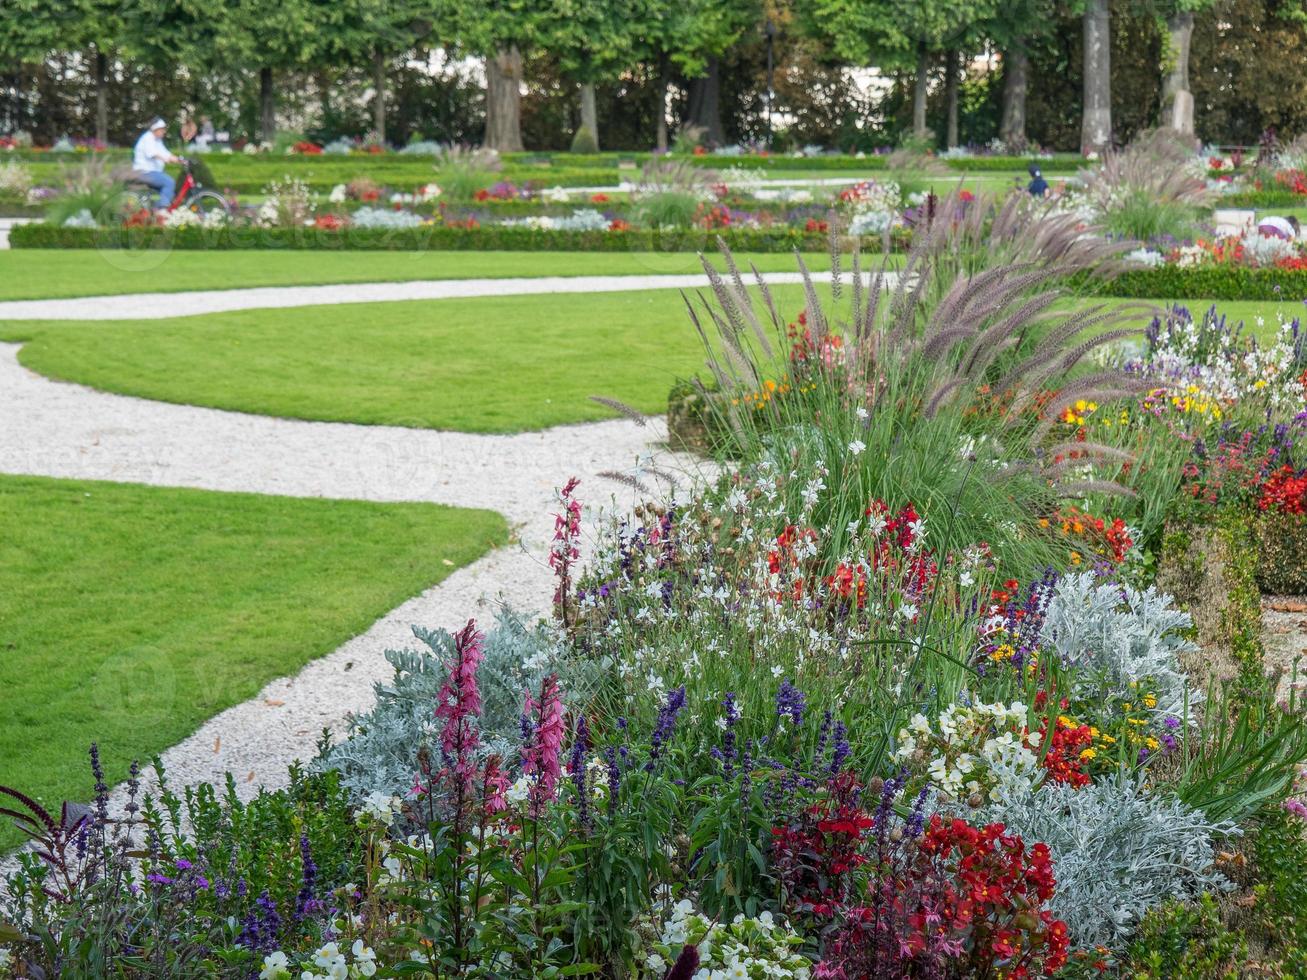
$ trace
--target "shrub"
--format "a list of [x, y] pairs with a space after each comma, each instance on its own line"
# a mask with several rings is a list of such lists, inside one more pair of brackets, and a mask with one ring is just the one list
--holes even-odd
[[1059, 580], [1045, 615], [1043, 633], [1063, 664], [1073, 665], [1084, 673], [1086, 683], [1099, 686], [1103, 695], [1127, 695], [1146, 679], [1157, 696], [1156, 715], [1187, 718], [1190, 705], [1201, 699], [1199, 694], [1190, 690], [1188, 679], [1181, 666], [1179, 654], [1195, 648], [1183, 635], [1192, 622], [1188, 614], [1173, 607], [1172, 598], [1149, 587], [1143, 591], [1114, 583], [1100, 583], [1092, 572], [1070, 573]]
[[[17, 225], [11, 232], [10, 243], [13, 248], [109, 248], [240, 249], [359, 250], [388, 251], [431, 249], [435, 250], [500, 251], [698, 252], [711, 247], [719, 239], [740, 252], [784, 253], [823, 250], [829, 236], [790, 229], [723, 229], [711, 233], [700, 230], [554, 231], [520, 227], [454, 227], [435, 224], [409, 228], [342, 228], [338, 230], [307, 228], [244, 228], [237, 226], [215, 229], [102, 228], [96, 229], [65, 228], [43, 223]], [[881, 242], [872, 238], [863, 244], [868, 253], [879, 249]]]
[[1129, 269], [1096, 288], [1101, 292], [1115, 296], [1133, 298], [1176, 298], [1239, 301], [1263, 300], [1270, 301], [1307, 299], [1307, 270], [1273, 268], [1250, 268], [1236, 265], [1218, 264], [1184, 268], [1169, 264], [1148, 269]]
[[1194, 899], [1205, 891], [1229, 889], [1229, 883], [1215, 868], [1214, 840], [1239, 832], [1233, 824], [1212, 821], [1161, 790], [1151, 791], [1129, 777], [1097, 782], [1080, 789], [1064, 784], [1047, 785], [1028, 794], [1014, 795], [984, 811], [987, 819], [996, 820], [1025, 839], [1045, 842], [1052, 853], [1057, 889], [1051, 904], [1053, 912], [1067, 923], [1073, 944], [1118, 946], [1130, 937], [1146, 914], [1169, 898]]
[[598, 152], [598, 144], [594, 133], [588, 127], [582, 126], [577, 129], [571, 143], [570, 152], [582, 154], [593, 154]]
[[1204, 178], [1204, 164], [1191, 145], [1172, 131], [1160, 129], [1142, 135], [1122, 151], [1108, 151], [1095, 169], [1081, 173], [1080, 180], [1087, 203], [1106, 229], [1120, 236], [1145, 241], [1159, 235], [1180, 238], [1192, 237], [1200, 213], [1210, 205], [1212, 197]]

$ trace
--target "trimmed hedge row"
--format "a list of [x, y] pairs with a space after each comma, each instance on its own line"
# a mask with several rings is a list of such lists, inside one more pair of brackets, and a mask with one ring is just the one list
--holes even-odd
[[[125, 248], [194, 250], [273, 249], [344, 250], [407, 250], [657, 252], [713, 251], [720, 236], [732, 250], [743, 252], [825, 252], [829, 246], [827, 235], [783, 229], [751, 229], [602, 232], [543, 231], [517, 228], [460, 229], [437, 225], [408, 229], [345, 229], [334, 232], [309, 228], [299, 229], [276, 228], [172, 229], [146, 228], [101, 229], [67, 228], [41, 224], [16, 226], [10, 233], [10, 248], [109, 249]], [[863, 238], [862, 247], [865, 254], [880, 252], [880, 238]]]
[[1284, 189], [1264, 189], [1225, 194], [1218, 198], [1215, 207], [1223, 209], [1230, 208], [1262, 209], [1279, 208], [1295, 208], [1307, 206], [1307, 198]]
[[1251, 268], [1223, 265], [1212, 265], [1188, 268], [1168, 266], [1146, 269], [1132, 269], [1107, 282], [1097, 284], [1096, 291], [1105, 295], [1128, 298], [1164, 299], [1188, 298], [1232, 301], [1247, 300], [1274, 301], [1307, 299], [1307, 271], [1275, 268]]

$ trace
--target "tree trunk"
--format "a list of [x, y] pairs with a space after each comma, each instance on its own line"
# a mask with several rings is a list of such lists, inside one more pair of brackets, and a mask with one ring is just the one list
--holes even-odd
[[378, 47], [373, 53], [373, 83], [375, 92], [373, 106], [373, 129], [380, 141], [384, 143], [386, 128], [386, 97], [387, 75], [387, 60], [382, 50]]
[[704, 132], [704, 141], [716, 146], [724, 142], [720, 110], [720, 59], [712, 56], [707, 63], [707, 73], [702, 77], [693, 79], [690, 84], [688, 112], [688, 120], [690, 124], [700, 127]]
[[958, 112], [959, 90], [959, 52], [955, 49], [947, 51], [945, 68], [946, 72], [946, 92], [947, 114], [946, 147], [951, 149], [959, 145], [959, 123]]
[[927, 135], [926, 116], [928, 85], [929, 59], [929, 53], [924, 42], [919, 45], [918, 52], [918, 61], [915, 80], [913, 99], [913, 136], [923, 138]]
[[273, 70], [269, 67], [260, 68], [260, 127], [262, 140], [271, 143], [275, 138], [276, 130], [275, 107], [275, 97], [273, 85]]
[[656, 139], [655, 146], [658, 151], [664, 151], [668, 150], [667, 97], [669, 85], [669, 69], [667, 56], [662, 55], [659, 59], [657, 90], [658, 92], [656, 130]]
[[521, 134], [521, 96], [522, 58], [519, 50], [515, 45], [501, 50], [486, 58], [485, 66], [487, 87], [485, 146], [500, 152], [520, 152], [524, 149]]
[[96, 106], [95, 125], [95, 138], [99, 144], [107, 144], [108, 136], [107, 78], [108, 70], [107, 55], [97, 47], [95, 55], [95, 102]]
[[1163, 80], [1162, 111], [1162, 125], [1167, 126], [1186, 136], [1194, 136], [1194, 104], [1189, 82], [1189, 61], [1194, 22], [1193, 11], [1182, 11], [1169, 18], [1167, 22], [1169, 36], [1167, 63], [1170, 70]]
[[331, 79], [328, 72], [320, 69], [316, 74], [320, 111], [324, 128], [326, 127], [331, 114]]
[[596, 93], [594, 83], [582, 83], [580, 90], [580, 127], [586, 129], [594, 139], [597, 151], [599, 146], [599, 137], [597, 120]]
[[1081, 145], [1082, 153], [1098, 153], [1110, 147], [1112, 134], [1111, 113], [1110, 0], [1088, 0], [1083, 19], [1083, 116]]
[[1003, 55], [1004, 73], [1003, 105], [1000, 137], [1010, 152], [1023, 152], [1027, 145], [1026, 124], [1026, 113], [1029, 67], [1029, 57], [1024, 47], [1019, 42]]

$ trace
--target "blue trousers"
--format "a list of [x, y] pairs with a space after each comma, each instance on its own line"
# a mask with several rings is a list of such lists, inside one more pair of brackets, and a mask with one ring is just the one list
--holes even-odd
[[163, 209], [171, 205], [175, 193], [176, 185], [175, 180], [165, 172], [145, 172], [137, 171], [136, 176], [140, 181], [158, 192], [157, 208]]

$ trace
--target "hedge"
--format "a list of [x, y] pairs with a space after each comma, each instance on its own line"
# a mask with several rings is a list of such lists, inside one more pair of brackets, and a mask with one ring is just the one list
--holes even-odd
[[1238, 192], [1221, 195], [1214, 206], [1221, 209], [1234, 208], [1257, 209], [1286, 208], [1295, 208], [1307, 206], [1307, 197], [1296, 194], [1286, 189], [1265, 189]]
[[1185, 298], [1233, 301], [1247, 300], [1271, 301], [1307, 299], [1307, 270], [1293, 270], [1276, 268], [1251, 268], [1227, 265], [1213, 265], [1184, 268], [1171, 265], [1164, 265], [1154, 268], [1129, 270], [1108, 281], [1094, 284], [1093, 288], [1099, 293], [1122, 298], [1177, 299]]
[[[743, 252], [825, 252], [829, 246], [827, 235], [783, 229], [750, 229], [602, 232], [546, 231], [501, 227], [470, 229], [433, 225], [410, 229], [346, 229], [336, 232], [314, 229], [263, 228], [185, 229], [89, 229], [30, 224], [16, 227], [10, 233], [10, 248], [165, 248], [181, 250], [217, 249], [402, 250], [669, 252], [713, 251], [720, 236], [732, 250]], [[879, 237], [862, 239], [864, 254], [879, 253], [881, 244]]]

